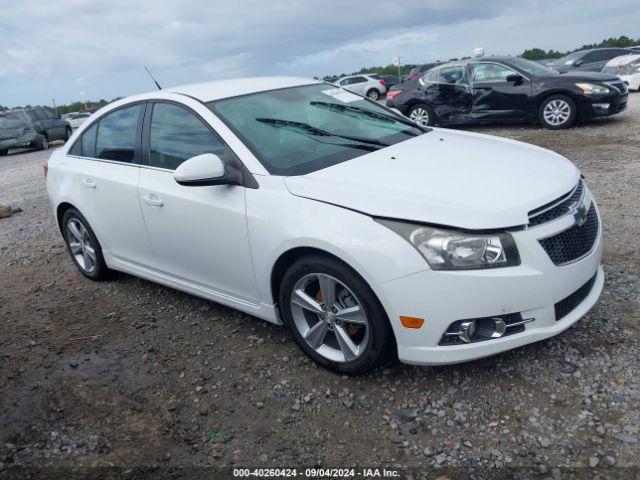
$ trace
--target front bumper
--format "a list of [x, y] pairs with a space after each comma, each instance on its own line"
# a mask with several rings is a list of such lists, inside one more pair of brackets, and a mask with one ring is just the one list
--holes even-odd
[[0, 140], [0, 150], [6, 150], [14, 148], [27, 148], [33, 145], [37, 139], [38, 134], [34, 133], [28, 133], [15, 138]]
[[580, 113], [581, 117], [584, 119], [614, 115], [623, 111], [627, 108], [628, 94], [624, 93], [625, 94], [619, 94], [598, 96], [594, 96], [594, 98], [584, 98], [581, 100]]
[[[521, 266], [489, 270], [451, 271], [427, 270], [376, 285], [374, 289], [384, 305], [393, 327], [398, 347], [398, 356], [402, 362], [420, 365], [436, 365], [458, 363], [492, 355], [556, 335], [578, 321], [596, 302], [604, 285], [604, 274], [600, 265], [603, 247], [601, 223], [599, 227], [598, 236], [590, 252], [578, 261], [562, 266], [556, 266], [538, 240], [570, 228], [574, 223], [574, 218], [570, 215], [534, 228], [513, 232], [521, 258]], [[439, 345], [444, 333], [453, 322], [460, 320], [504, 315], [519, 312], [523, 319], [535, 319], [526, 325], [524, 331], [500, 338], [459, 345]], [[569, 296], [595, 276], [595, 280], [587, 296], [560, 320], [556, 320], [555, 304]], [[421, 329], [403, 328], [399, 320], [400, 316], [420, 317], [426, 319]]]

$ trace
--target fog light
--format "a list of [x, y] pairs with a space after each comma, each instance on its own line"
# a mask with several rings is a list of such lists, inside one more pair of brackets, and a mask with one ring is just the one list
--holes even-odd
[[609, 103], [594, 103], [593, 106], [594, 108], [603, 109], [607, 109], [611, 106], [610, 105]]
[[465, 321], [460, 324], [460, 329], [458, 333], [459, 338], [466, 343], [470, 343], [477, 330], [477, 323], [474, 319], [469, 321]]

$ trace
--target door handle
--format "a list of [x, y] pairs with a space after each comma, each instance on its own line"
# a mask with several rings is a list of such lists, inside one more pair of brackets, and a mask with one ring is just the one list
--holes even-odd
[[157, 195], [153, 194], [149, 194], [144, 196], [143, 195], [143, 200], [149, 205], [159, 207], [163, 206], [164, 203]]
[[85, 178], [82, 182], [84, 186], [91, 189], [95, 189], [97, 185], [96, 184], [93, 179], [89, 178]]
[[474, 90], [481, 91], [492, 91], [492, 87], [474, 87]]

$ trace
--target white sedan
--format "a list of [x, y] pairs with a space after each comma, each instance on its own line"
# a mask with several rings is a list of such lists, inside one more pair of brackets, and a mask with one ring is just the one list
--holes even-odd
[[640, 54], [630, 54], [617, 57], [609, 61], [605, 66], [602, 71], [606, 73], [617, 75], [627, 84], [630, 91], [640, 91]]
[[107, 277], [110, 269], [123, 271], [215, 301], [289, 328], [300, 349], [321, 365], [346, 374], [365, 371], [390, 355], [410, 364], [433, 365], [460, 362], [491, 355], [555, 335], [571, 326], [596, 303], [603, 286], [601, 225], [597, 207], [577, 168], [562, 156], [535, 146], [477, 134], [421, 127], [366, 98], [315, 80], [288, 78], [231, 80], [183, 86], [122, 99], [99, 110], [48, 161], [47, 189], [55, 216], [74, 263], [85, 276], [97, 280]]
[[91, 114], [87, 112], [74, 112], [65, 115], [61, 118], [69, 122], [70, 126], [74, 129], [78, 128], [81, 125], [87, 120], [88, 120]]

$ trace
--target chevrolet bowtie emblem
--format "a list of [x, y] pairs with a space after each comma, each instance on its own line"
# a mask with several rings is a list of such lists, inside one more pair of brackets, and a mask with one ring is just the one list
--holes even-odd
[[579, 226], [583, 226], [587, 219], [588, 209], [587, 211], [587, 206], [585, 202], [582, 202], [581, 204], [577, 206], [575, 210], [574, 217], [575, 223]]

